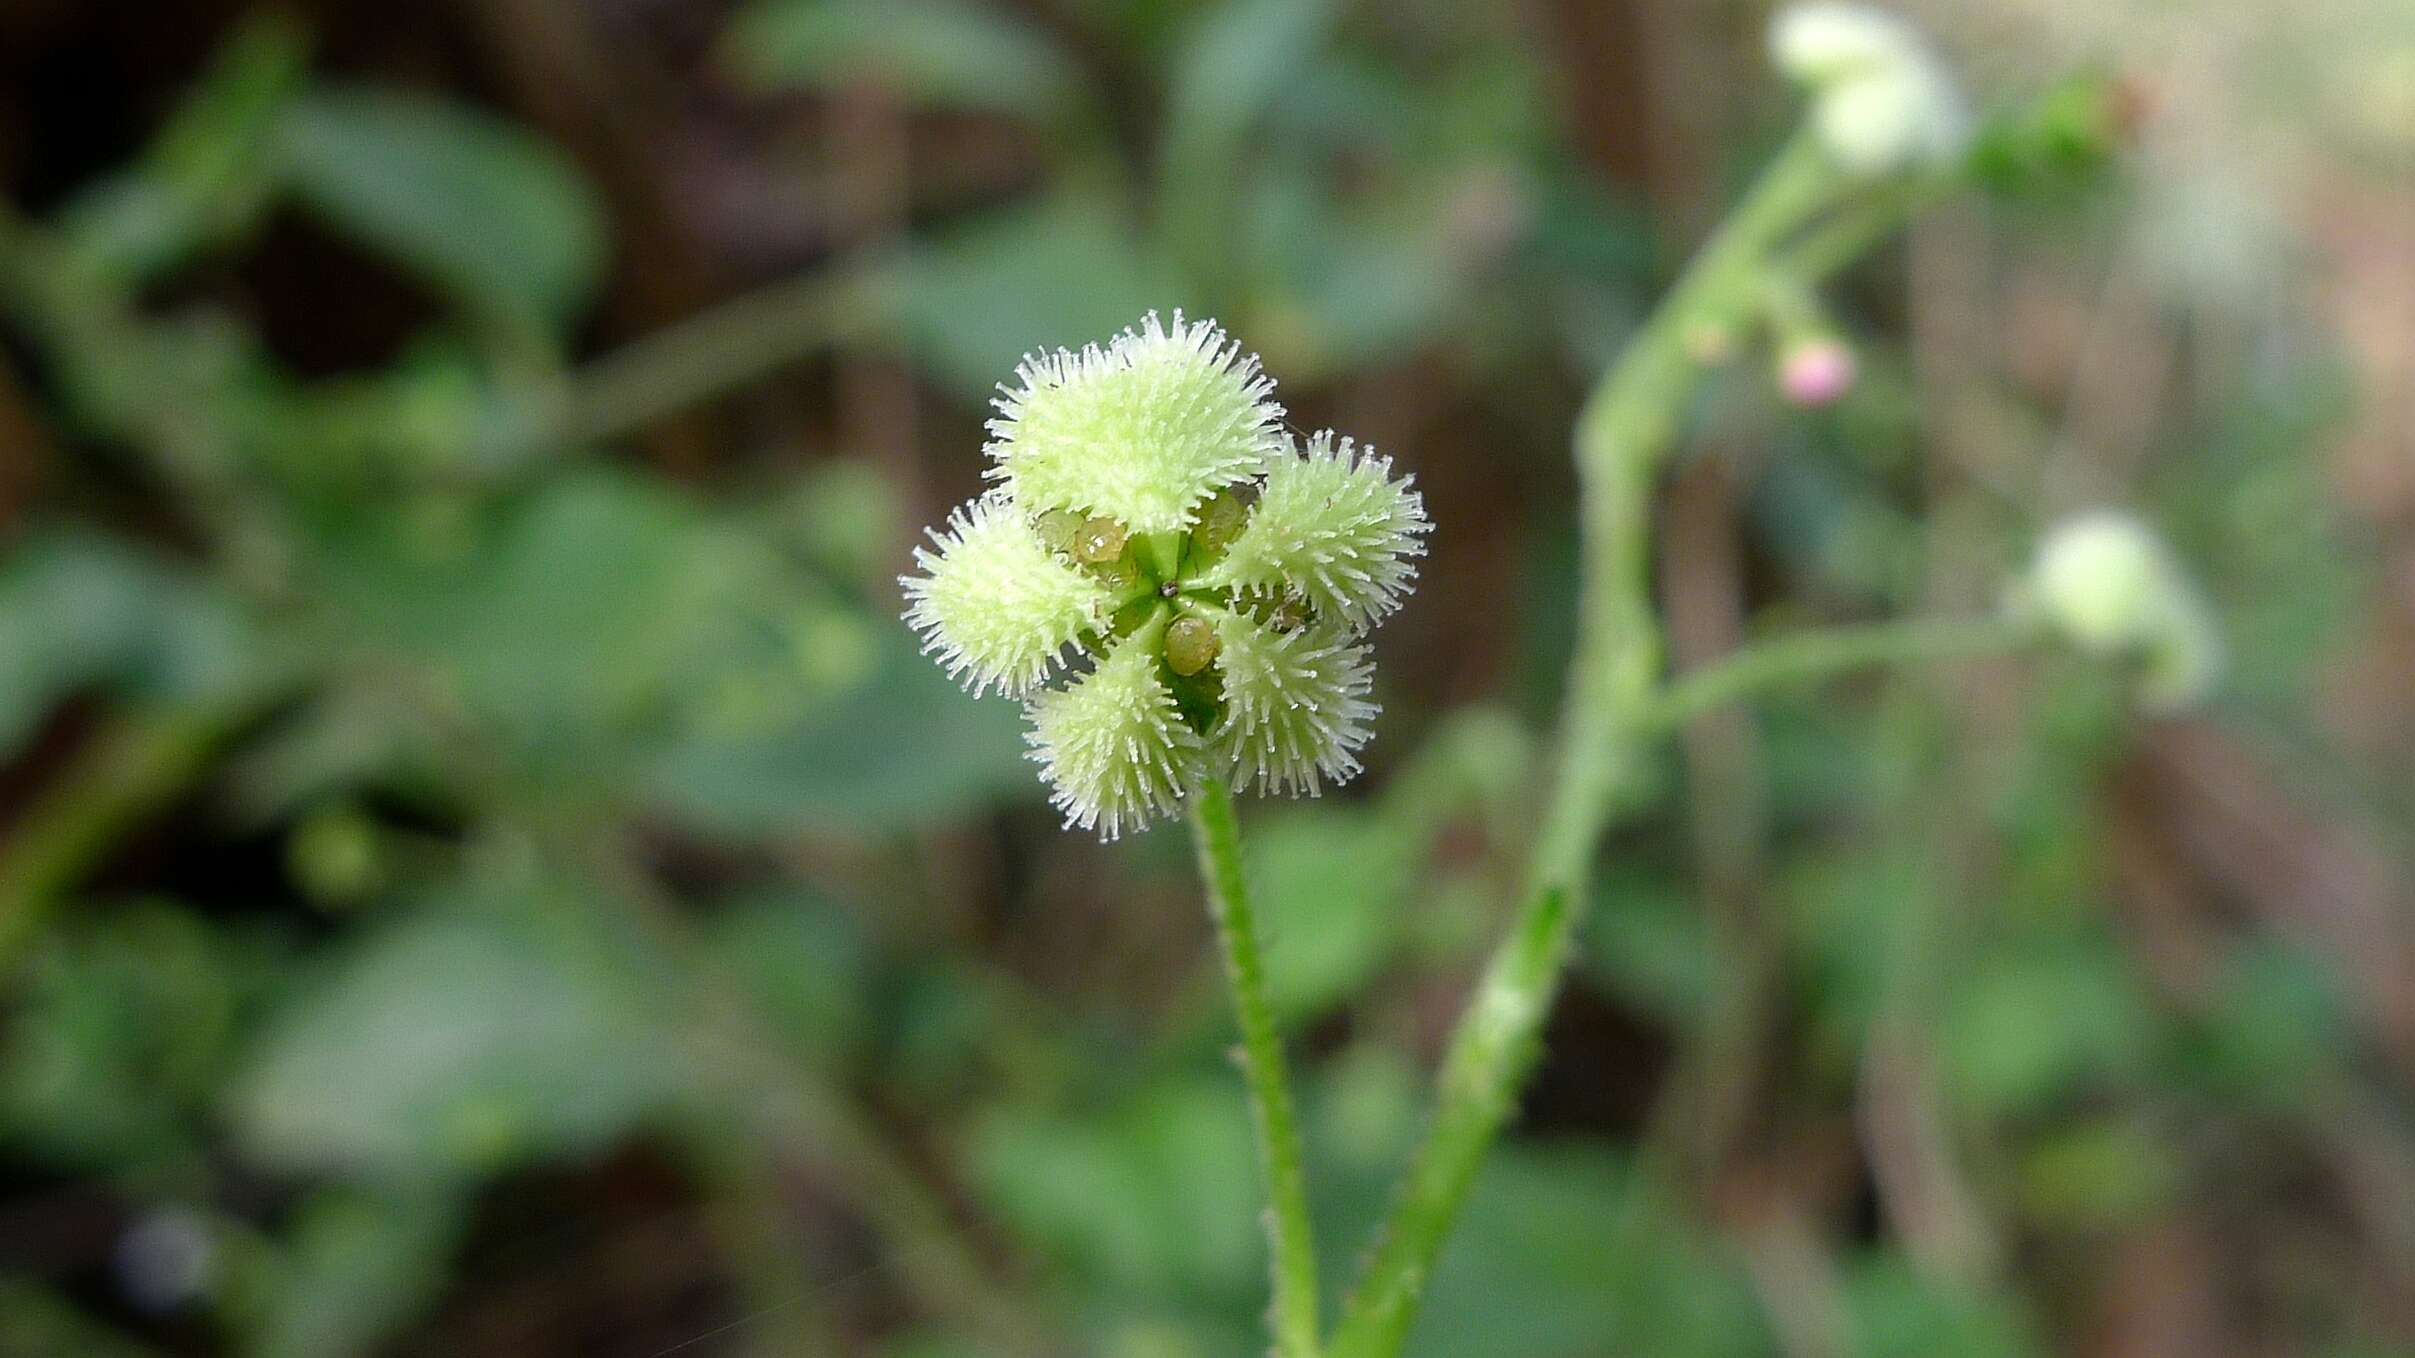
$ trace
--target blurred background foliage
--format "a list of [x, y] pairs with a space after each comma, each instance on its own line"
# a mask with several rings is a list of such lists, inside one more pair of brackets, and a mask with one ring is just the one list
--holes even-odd
[[[1248, 1131], [1186, 848], [1166, 833], [1105, 847], [1055, 829], [1007, 705], [968, 702], [912, 650], [894, 585], [918, 526], [975, 490], [984, 398], [1027, 348], [1100, 338], [1152, 307], [1216, 315], [1265, 357], [1300, 425], [1352, 428], [1417, 473], [1439, 524], [1424, 588], [1382, 644], [1385, 714], [1369, 777], [1320, 803], [1246, 808], [1339, 1278], [1419, 1126], [1422, 1074], [1510, 893], [1566, 644], [1574, 550], [1566, 434], [1576, 399], [1789, 116], [1750, 3], [1051, 0], [521, 0], [432, 6], [14, 3], [0, 14], [0, 1216], [0, 1355], [1238, 1355], [1261, 1344], [1262, 1250]], [[2112, 679], [2075, 663], [1987, 664], [1829, 686], [1697, 720], [1669, 749], [1661, 809], [1622, 831], [1534, 1092], [1432, 1281], [1413, 1351], [1434, 1358], [2257, 1354], [2365, 1358], [2415, 1349], [2415, 14], [2399, 3], [2013, 4], [1927, 14], [1988, 110], [1979, 181], [1833, 290], [1865, 377], [1832, 411], [1788, 411], [1749, 347], [1714, 383], [1664, 501], [1659, 576], [1680, 667], [1783, 626], [1987, 606], [2045, 518], [2106, 501], [2148, 514], [2206, 574], [2234, 659], [2221, 699], [2189, 720], [2141, 723]]]

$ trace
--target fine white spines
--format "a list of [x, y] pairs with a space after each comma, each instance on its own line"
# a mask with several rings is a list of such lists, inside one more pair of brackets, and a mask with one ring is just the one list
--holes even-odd
[[1286, 454], [1271, 467], [1249, 520], [1204, 580], [1262, 597], [1292, 591], [1321, 614], [1337, 619], [1355, 633], [1364, 632], [1398, 607], [1415, 578], [1414, 558], [1424, 552], [1422, 537], [1431, 528], [1409, 478], [1390, 479], [1390, 461], [1326, 430], [1315, 435], [1304, 450]]
[[1068, 828], [1095, 829], [1108, 841], [1172, 812], [1198, 776], [1201, 739], [1185, 721], [1163, 675], [1155, 645], [1135, 637], [1109, 654], [1093, 672], [1064, 689], [1041, 694], [1031, 705], [1030, 757], [1038, 762]]
[[988, 422], [991, 477], [1004, 483], [1017, 503], [1034, 513], [1059, 507], [1113, 518], [1135, 533], [1170, 532], [1188, 527], [1200, 503], [1224, 487], [1255, 477], [1286, 448], [1281, 407], [1271, 401], [1273, 382], [1211, 321], [1186, 322], [1178, 310], [1169, 328], [1153, 312], [1106, 345], [1029, 355], [994, 403], [999, 415]]
[[1102, 626], [1113, 599], [1104, 584], [1051, 552], [1041, 543], [1023, 514], [1001, 496], [980, 498], [952, 512], [944, 530], [929, 531], [936, 550], [917, 547], [913, 557], [926, 574], [899, 578], [909, 602], [905, 620], [923, 637], [923, 648], [977, 696], [991, 687], [1018, 697], [1043, 684], [1066, 647], [1083, 632]]
[[1768, 32], [1773, 64], [1813, 92], [1812, 123], [1831, 155], [1850, 172], [1872, 177], [1954, 160], [1969, 142], [1969, 117], [1950, 78], [1914, 29], [1890, 14], [1839, 0], [1808, 0], [1779, 13]]
[[1344, 783], [1360, 770], [1356, 753], [1366, 742], [1379, 707], [1368, 698], [1372, 688], [1372, 657], [1367, 647], [1336, 626], [1280, 632], [1240, 614], [1229, 612], [1217, 620], [1226, 712], [1209, 734], [1211, 755], [1237, 786], [1275, 793], [1317, 795], [1325, 782]]

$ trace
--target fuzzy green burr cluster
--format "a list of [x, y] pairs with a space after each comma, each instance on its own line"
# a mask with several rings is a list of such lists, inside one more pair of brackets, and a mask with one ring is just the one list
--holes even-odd
[[1169, 325], [1153, 313], [1106, 344], [1029, 355], [1001, 391], [989, 428], [990, 492], [957, 509], [915, 558], [921, 573], [900, 578], [925, 650], [977, 695], [992, 690], [1026, 701], [1033, 757], [1067, 822], [1112, 838], [1172, 813], [1203, 775], [1273, 792], [1312, 794], [1354, 775], [1375, 714], [1368, 632], [1404, 601], [1428, 525], [1421, 499], [1374, 451], [1326, 431], [1300, 442], [1288, 432], [1269, 377], [1212, 322], [1175, 313]]

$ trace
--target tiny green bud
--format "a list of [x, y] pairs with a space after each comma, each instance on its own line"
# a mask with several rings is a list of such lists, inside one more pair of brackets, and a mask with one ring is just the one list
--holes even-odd
[[1083, 516], [1075, 511], [1060, 508], [1050, 510], [1040, 515], [1034, 522], [1034, 530], [1041, 542], [1053, 552], [1073, 555], [1077, 536], [1084, 522]]
[[1235, 492], [1229, 489], [1211, 499], [1201, 510], [1198, 522], [1191, 531], [1192, 543], [1203, 553], [1212, 556], [1223, 552], [1241, 532], [1249, 516], [1250, 509]]
[[1216, 659], [1220, 646], [1215, 626], [1202, 618], [1188, 615], [1177, 619], [1168, 627], [1165, 640], [1165, 654], [1169, 666], [1176, 674], [1186, 677], [1196, 675]]
[[1073, 539], [1075, 556], [1083, 562], [1096, 565], [1111, 562], [1122, 556], [1127, 542], [1127, 534], [1124, 526], [1110, 518], [1099, 516], [1083, 521]]

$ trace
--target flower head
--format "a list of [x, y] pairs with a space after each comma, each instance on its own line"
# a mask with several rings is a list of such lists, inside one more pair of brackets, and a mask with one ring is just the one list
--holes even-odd
[[2042, 541], [2022, 592], [2042, 619], [2079, 650], [2102, 656], [2130, 655], [2139, 661], [2140, 698], [2148, 707], [2166, 712], [2191, 705], [2210, 693], [2222, 666], [2222, 645], [2208, 604], [2171, 553], [2146, 525], [2126, 513], [2098, 510], [2067, 519], [2052, 529]]
[[1211, 321], [1161, 325], [1153, 314], [1106, 346], [1027, 357], [990, 426], [993, 491], [954, 512], [903, 584], [909, 620], [934, 655], [978, 694], [991, 687], [1028, 700], [1031, 753], [1067, 822], [1112, 838], [1171, 813], [1201, 777], [1218, 776], [1269, 792], [1314, 794], [1355, 774], [1376, 713], [1367, 632], [1403, 602], [1429, 527], [1420, 497], [1373, 451], [1326, 431], [1297, 446], [1282, 427], [1269, 382]]
[[1960, 155], [1969, 140], [1969, 117], [1950, 78], [1916, 32], [1890, 14], [1839, 0], [1807, 0], [1779, 13], [1768, 31], [1773, 64], [1813, 92], [1812, 123], [1831, 154], [1850, 172], [1875, 177], [1925, 165], [1943, 164]]

